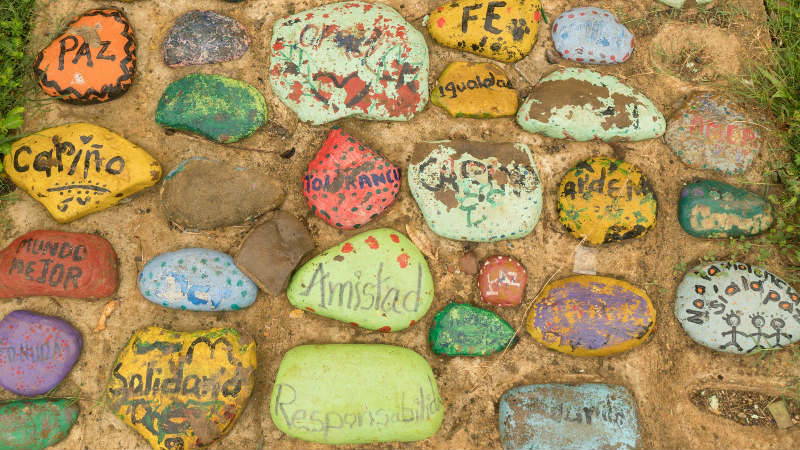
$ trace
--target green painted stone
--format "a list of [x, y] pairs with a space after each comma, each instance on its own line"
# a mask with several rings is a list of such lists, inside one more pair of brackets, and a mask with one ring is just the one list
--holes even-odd
[[402, 330], [412, 325], [426, 313], [432, 303], [434, 290], [432, 277], [425, 258], [413, 243], [401, 233], [389, 228], [384, 228], [361, 233], [327, 250], [309, 261], [296, 271], [286, 292], [290, 303], [298, 308], [367, 329], [385, 332]]
[[773, 222], [772, 209], [770, 204], [763, 198], [750, 192], [725, 183], [712, 180], [701, 180], [688, 184], [682, 191], [678, 207], [678, 215], [679, 221], [684, 230], [691, 235], [703, 238], [721, 238], [754, 236], [767, 230]]
[[436, 381], [428, 362], [414, 351], [402, 347], [376, 344], [330, 344], [326, 345], [302, 345], [288, 351], [280, 364], [271, 396], [270, 413], [276, 427], [291, 437], [324, 444], [360, 444], [382, 442], [410, 442], [429, 438], [440, 428], [444, 415], [444, 405], [439, 395]]
[[255, 88], [241, 81], [218, 75], [191, 74], [170, 84], [159, 101], [156, 113], [156, 121], [159, 125], [169, 128], [196, 133], [219, 143], [232, 143], [250, 136], [267, 121], [267, 104], [262, 94]]
[[429, 335], [430, 344], [433, 352], [440, 355], [455, 356], [483, 356], [504, 350], [514, 338], [514, 329], [504, 320], [493, 312], [466, 304], [456, 303], [450, 303], [443, 310], [436, 314]]
[[59, 442], [65, 438], [79, 414], [79, 407], [75, 399], [51, 399], [41, 398], [33, 400], [21, 400], [0, 404], [0, 450], [43, 449]]

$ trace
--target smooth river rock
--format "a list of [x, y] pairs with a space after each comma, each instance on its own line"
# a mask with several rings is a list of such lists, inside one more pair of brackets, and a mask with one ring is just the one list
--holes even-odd
[[555, 449], [586, 450], [633, 450], [640, 438], [636, 403], [631, 393], [624, 386], [588, 383], [584, 384], [545, 384], [521, 386], [513, 388], [504, 393], [500, 400], [499, 413], [499, 425], [502, 444], [504, 449], [546, 450]]
[[69, 372], [79, 357], [82, 347], [82, 338], [79, 332], [68, 323], [60, 318], [42, 315], [23, 310], [16, 310], [6, 315], [0, 322], [0, 386], [15, 394], [26, 396], [44, 395], [58, 385]]
[[762, 144], [762, 137], [757, 126], [753, 126], [756, 122], [745, 111], [729, 98], [716, 94], [700, 92], [690, 97], [680, 109], [676, 111], [671, 119], [664, 137], [665, 142], [685, 164], [694, 169], [711, 169], [728, 174], [740, 174], [747, 170], [757, 155]]
[[91, 104], [111, 101], [126, 93], [134, 80], [136, 60], [136, 45], [133, 31], [129, 22], [122, 11], [114, 8], [103, 8], [90, 10], [72, 19], [63, 33], [57, 37], [37, 55], [34, 65], [34, 74], [42, 90], [51, 97], [57, 97], [66, 102], [81, 104]]
[[66, 223], [114, 205], [123, 199], [155, 184], [161, 178], [161, 168], [158, 162], [143, 149], [110, 130], [88, 123], [73, 123], [43, 130], [14, 142], [10, 151], [4, 158], [5, 172], [11, 180], [43, 205], [57, 222]]
[[330, 130], [328, 137], [316, 155], [309, 163], [308, 168], [303, 178], [303, 191], [308, 205], [315, 214], [330, 225], [344, 230], [358, 228], [375, 218], [393, 203], [400, 187], [400, 169], [381, 155], [366, 146], [340, 128], [335, 127]]
[[429, 335], [429, 340], [432, 350], [435, 354], [451, 356], [483, 356], [503, 351], [515, 341], [515, 330], [504, 320], [493, 312], [466, 304], [453, 302], [449, 304], [441, 311], [434, 316]]
[[428, 20], [428, 32], [435, 41], [443, 46], [508, 63], [518, 61], [527, 55], [536, 41], [542, 6], [539, 0], [506, 0], [486, 2], [482, 0], [454, 0], [439, 6], [430, 12]]
[[680, 224], [686, 232], [696, 237], [707, 238], [747, 237], [759, 234], [767, 230], [773, 223], [772, 207], [766, 199], [748, 191], [736, 187], [726, 183], [712, 180], [699, 180], [689, 184], [683, 188], [678, 205], [678, 216]]
[[654, 138], [663, 135], [665, 128], [665, 120], [654, 104], [642, 93], [622, 83], [615, 76], [601, 74], [590, 70], [575, 68], [557, 70], [541, 79], [517, 113], [517, 121], [524, 130], [559, 139], [569, 139], [578, 141], [601, 140], [610, 142], [623, 141], [636, 141]]
[[536, 341], [547, 347], [560, 352], [580, 356], [607, 356], [627, 351], [643, 343], [652, 332], [655, 324], [656, 312], [646, 292], [624, 281], [607, 277], [591, 275], [576, 275], [549, 283], [535, 299], [526, 323], [527, 330]]
[[41, 450], [56, 444], [66, 438], [80, 411], [77, 399], [66, 399], [40, 398], [31, 400], [18, 400], [0, 404], [0, 448], [11, 450]]
[[268, 112], [265, 98], [257, 89], [245, 82], [219, 75], [193, 73], [173, 82], [169, 85], [159, 100], [155, 119], [158, 124], [164, 127], [199, 134], [217, 143], [233, 143], [248, 137], [266, 123]]
[[108, 297], [116, 291], [119, 283], [117, 265], [117, 255], [109, 242], [100, 236], [89, 234], [44, 230], [38, 230], [21, 235], [0, 252], [0, 298], [6, 298], [36, 296], [55, 296], [73, 298], [99, 298]]
[[169, 220], [185, 229], [194, 230], [209, 229], [240, 224], [263, 214], [280, 206], [286, 195], [281, 183], [274, 177], [261, 170], [238, 167], [229, 163], [201, 158], [192, 158], [181, 163], [164, 177], [161, 192], [161, 203]]
[[254, 283], [240, 270], [235, 266], [233, 258], [224, 253], [204, 248], [186, 248], [176, 251], [163, 253], [150, 260], [143, 268], [138, 278], [138, 287], [143, 296], [150, 301], [162, 306], [175, 309], [198, 311], [225, 311], [238, 310], [251, 305], [255, 301], [258, 289]]
[[478, 285], [482, 301], [499, 306], [515, 306], [521, 303], [524, 296], [527, 282], [527, 274], [525, 269], [519, 261], [512, 257], [500, 255], [488, 257], [482, 264], [478, 278]]
[[453, 117], [489, 118], [514, 116], [518, 108], [518, 101], [517, 94], [508, 77], [500, 67], [491, 63], [480, 63], [463, 61], [451, 62], [442, 73], [431, 93], [431, 103], [444, 109]]
[[433, 301], [434, 289], [433, 280], [426, 260], [417, 247], [404, 235], [392, 229], [382, 228], [358, 234], [318, 255], [299, 268], [292, 277], [287, 293], [290, 303], [298, 308], [367, 329], [388, 332], [400, 331], [412, 325], [425, 315]]
[[218, 328], [186, 332], [179, 332], [151, 326], [136, 331], [114, 361], [106, 393], [107, 405], [112, 412], [147, 440], [153, 449], [196, 449], [208, 446], [220, 439], [232, 428], [243, 409], [253, 390], [257, 365], [255, 341], [234, 329]]
[[741, 262], [717, 261], [708, 264], [699, 265], [688, 271], [678, 287], [675, 305], [675, 315], [689, 336], [696, 342], [713, 350], [740, 354], [749, 353], [759, 349], [781, 348], [800, 340], [800, 296], [787, 282], [767, 270]]
[[558, 206], [559, 220], [575, 238], [583, 240], [586, 244], [597, 245], [641, 237], [654, 227], [656, 222], [657, 202], [652, 185], [638, 168], [624, 161], [603, 157], [599, 157], [582, 161], [565, 174], [561, 181], [558, 193]]
[[164, 41], [162, 48], [163, 59], [168, 66], [175, 67], [194, 65], [211, 64], [235, 60], [241, 58], [247, 50], [250, 44], [250, 39], [242, 25], [234, 18], [212, 11], [194, 10], [181, 15], [175, 22]]
[[624, 62], [629, 59], [633, 51], [634, 35], [618, 19], [610, 10], [594, 7], [579, 7], [564, 12], [555, 19], [552, 28], [552, 36], [555, 48], [562, 57], [577, 62], [592, 64], [615, 64]]
[[710, 3], [715, 0], [657, 0], [666, 5], [670, 6], [674, 8], [681, 8], [686, 5], [691, 6], [703, 5]]
[[409, 187], [431, 230], [446, 238], [463, 241], [486, 242], [521, 238], [532, 232], [541, 215], [543, 188], [531, 152], [524, 143], [504, 143], [500, 144], [465, 141], [436, 141], [417, 144], [408, 167]]
[[330, 344], [326, 345], [303, 345], [293, 348], [286, 353], [278, 369], [270, 400], [270, 415], [277, 428], [291, 437], [324, 444], [363, 444], [383, 442], [409, 442], [422, 440], [433, 436], [441, 425], [444, 415], [444, 404], [438, 393], [437, 382], [427, 361], [414, 351], [403, 347], [375, 344]]
[[316, 7], [276, 21], [273, 27], [269, 75], [273, 92], [290, 109], [297, 113], [300, 120], [318, 125], [349, 116], [375, 120], [408, 120], [416, 113], [422, 110], [428, 101], [428, 48], [423, 36], [394, 9], [384, 4], [349, 1]]

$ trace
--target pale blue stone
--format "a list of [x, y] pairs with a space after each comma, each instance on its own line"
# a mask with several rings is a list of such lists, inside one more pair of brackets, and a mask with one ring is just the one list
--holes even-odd
[[635, 399], [624, 386], [601, 384], [542, 384], [522, 386], [510, 389], [501, 397], [499, 411], [499, 428], [504, 449], [524, 449], [528, 450], [551, 449], [592, 450], [597, 449], [635, 449], [639, 436]]
[[143, 296], [153, 303], [175, 309], [199, 311], [228, 311], [241, 309], [253, 304], [257, 295], [257, 286], [240, 270], [235, 266], [233, 258], [225, 253], [203, 248], [187, 248], [172, 252], [164, 253], [150, 260], [144, 267], [139, 275], [138, 286]]
[[581, 7], [563, 12], [554, 22], [552, 29], [552, 36], [555, 48], [564, 58], [574, 61], [591, 64], [612, 64], [621, 63], [627, 60], [633, 52], [633, 34], [622, 24], [612, 12], [604, 9], [593, 7]]

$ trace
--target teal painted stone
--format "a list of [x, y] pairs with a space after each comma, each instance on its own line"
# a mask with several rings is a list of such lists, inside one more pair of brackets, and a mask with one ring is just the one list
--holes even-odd
[[79, 414], [79, 407], [75, 399], [51, 399], [42, 398], [38, 399], [14, 401], [0, 404], [0, 450], [23, 450], [30, 449], [37, 450], [46, 448], [63, 440], [66, 436]]
[[156, 113], [156, 122], [163, 127], [196, 133], [218, 143], [233, 143], [250, 136], [267, 121], [267, 104], [262, 94], [255, 88], [241, 81], [218, 75], [191, 74], [170, 84], [159, 101]]
[[286, 293], [290, 303], [298, 308], [367, 329], [385, 332], [402, 330], [414, 324], [428, 311], [433, 299], [434, 289], [432, 276], [424, 256], [408, 238], [393, 229], [385, 228], [361, 233], [327, 250], [309, 261], [294, 273]]
[[609, 142], [646, 140], [660, 136], [665, 132], [666, 123], [663, 116], [653, 103], [642, 93], [622, 83], [615, 77], [584, 69], [571, 68], [558, 70], [542, 78], [518, 111], [517, 120], [521, 127], [532, 133], [538, 133], [553, 138], [569, 139], [578, 141], [601, 140]]
[[429, 340], [433, 352], [440, 355], [455, 356], [483, 356], [504, 350], [515, 336], [514, 329], [504, 320], [493, 312], [466, 304], [458, 303], [450, 303], [441, 311], [435, 315], [430, 331]]
[[757, 195], [726, 183], [710, 180], [699, 180], [685, 186], [681, 194], [678, 206], [678, 215], [679, 221], [684, 230], [691, 235], [703, 238], [721, 238], [754, 236], [767, 230], [773, 222], [772, 209], [767, 200]]
[[674, 312], [677, 319], [691, 339], [701, 345], [717, 351], [741, 354], [749, 353], [762, 349], [782, 348], [800, 340], [800, 296], [786, 281], [765, 269], [741, 262], [717, 261], [696, 266], [687, 273], [677, 288]]
[[203, 248], [186, 248], [177, 251], [164, 253], [152, 259], [143, 267], [138, 279], [138, 287], [143, 296], [152, 302], [168, 308], [197, 311], [228, 311], [241, 309], [251, 305], [256, 299], [257, 287], [234, 263], [234, 259], [225, 253]]
[[630, 392], [623, 386], [602, 384], [541, 384], [515, 387], [504, 393], [500, 400], [499, 413], [499, 427], [503, 449], [547, 450], [554, 449], [587, 450], [608, 449], [635, 449], [640, 436], [635, 401]]
[[466, 141], [437, 141], [417, 144], [408, 169], [408, 179], [410, 190], [431, 230], [446, 238], [463, 241], [486, 242], [521, 238], [532, 232], [540, 218], [542, 205], [542, 184], [529, 148], [522, 143], [489, 143]]

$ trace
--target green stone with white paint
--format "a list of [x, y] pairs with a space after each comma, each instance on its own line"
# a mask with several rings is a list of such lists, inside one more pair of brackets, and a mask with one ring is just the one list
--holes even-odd
[[288, 288], [287, 296], [291, 304], [298, 308], [367, 329], [387, 332], [400, 331], [412, 325], [423, 317], [432, 303], [434, 292], [433, 280], [427, 262], [417, 247], [404, 235], [392, 229], [384, 228], [361, 233], [332, 247], [309, 261], [294, 273]]
[[552, 138], [569, 139], [577, 141], [601, 140], [609, 142], [646, 140], [660, 136], [665, 132], [666, 124], [663, 115], [644, 94], [622, 83], [615, 77], [584, 69], [571, 68], [557, 70], [542, 79], [522, 105], [517, 114], [517, 122], [527, 131], [544, 135]]
[[759, 234], [767, 230], [771, 226], [773, 219], [771, 206], [767, 200], [762, 197], [743, 189], [738, 188], [729, 184], [713, 180], [697, 180], [684, 187], [678, 205], [678, 216], [680, 224], [686, 232], [696, 237], [707, 238], [745, 237]]
[[271, 395], [270, 414], [277, 428], [291, 437], [329, 445], [344, 444], [365, 444], [381, 442], [411, 442], [429, 438], [437, 432], [444, 418], [444, 405], [439, 395], [436, 380], [430, 366], [424, 358], [412, 350], [397, 346], [374, 344], [330, 344], [326, 345], [301, 345], [288, 351], [280, 364]]
[[[691, 5], [693, 3], [689, 0], [657, 0], [660, 2], [671, 7], [676, 8], [682, 8], [684, 5], [689, 4]], [[710, 3], [715, 0], [694, 0], [694, 5], [702, 5]]]
[[79, 407], [76, 399], [57, 399], [39, 398], [31, 400], [22, 400], [0, 403], [0, 449], [18, 450], [29, 449], [43, 449], [62, 441], [68, 434], [79, 413]]

